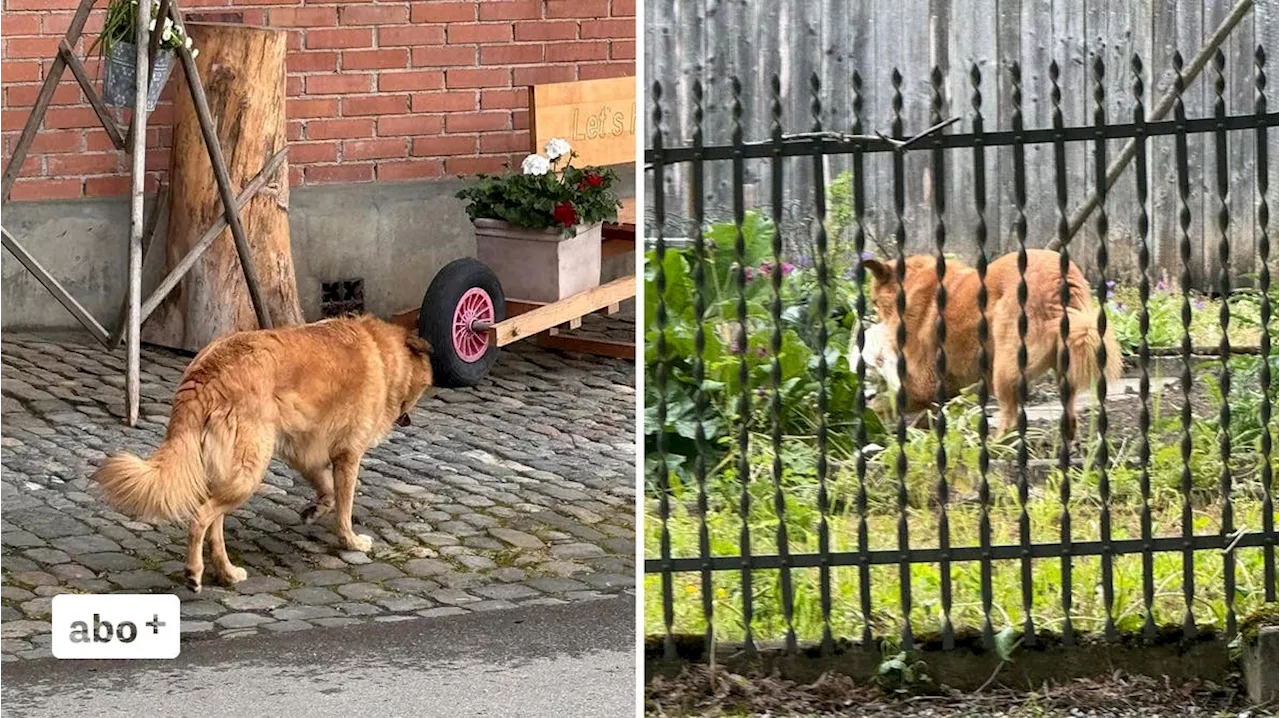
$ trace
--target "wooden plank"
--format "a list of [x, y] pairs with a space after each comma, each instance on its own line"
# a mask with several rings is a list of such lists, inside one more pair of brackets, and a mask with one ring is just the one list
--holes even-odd
[[[495, 325], [492, 329], [493, 340], [500, 346], [529, 337], [615, 303], [636, 296], [636, 276], [627, 276], [549, 304], [524, 312]], [[508, 308], [513, 303], [508, 299]]]
[[589, 354], [608, 356], [615, 358], [634, 360], [636, 353], [635, 343], [601, 338], [575, 336], [563, 334], [552, 328], [545, 333], [538, 335], [537, 342], [539, 346], [550, 349]]
[[[623, 238], [606, 235], [602, 241], [601, 248], [601, 255], [602, 259], [606, 259], [635, 251], [634, 228], [628, 231], [626, 230], [617, 230], [621, 233], [630, 234], [629, 238]], [[609, 228], [605, 227], [607, 233]]]
[[[1256, 243], [1256, 218], [1253, 211], [1256, 194], [1255, 159], [1254, 143], [1247, 133], [1228, 133], [1228, 173], [1230, 225], [1229, 231], [1231, 262], [1230, 273], [1233, 287], [1256, 286], [1259, 256]], [[1253, 112], [1254, 55], [1254, 39], [1256, 32], [1256, 22], [1261, 19], [1256, 11], [1267, 2], [1255, 4], [1255, 10], [1242, 19], [1223, 48], [1226, 57], [1225, 74], [1225, 101], [1228, 115], [1249, 114]]]
[[[1260, 44], [1267, 54], [1264, 70], [1267, 81], [1264, 93], [1269, 111], [1277, 111], [1280, 82], [1280, 30], [1277, 2], [1260, 2], [1256, 9], [1257, 15], [1255, 25], [1255, 47]], [[1280, 209], [1276, 203], [1276, 192], [1280, 184], [1280, 175], [1277, 171], [1280, 160], [1280, 152], [1275, 151], [1277, 132], [1276, 128], [1269, 128], [1268, 140], [1271, 151], [1267, 153], [1267, 175], [1269, 179], [1269, 217], [1266, 229], [1271, 243], [1272, 271], [1273, 283], [1276, 277], [1276, 242], [1280, 235]], [[1257, 225], [1257, 187], [1255, 178], [1254, 194], [1251, 199], [1252, 222]], [[1255, 70], [1250, 70], [1250, 78], [1255, 79]], [[1251, 91], [1249, 95], [1252, 101], [1255, 92]], [[1257, 231], [1261, 232], [1263, 228], [1258, 226]]]
[[532, 151], [542, 153], [549, 138], [558, 137], [567, 140], [577, 155], [575, 166], [612, 165], [635, 162], [636, 104], [635, 76], [539, 85], [530, 88], [530, 111]]
[[105, 344], [109, 334], [96, 319], [76, 300], [68, 292], [10, 233], [7, 229], [0, 227], [0, 237], [3, 241], [3, 247], [11, 253], [94, 337], [98, 341]]
[[[1022, 0], [997, 0], [997, 40], [996, 63], [992, 68], [997, 80], [993, 84], [989, 78], [984, 80], [984, 88], [997, 87], [998, 93], [992, 98], [995, 102], [984, 102], [984, 106], [994, 105], [996, 113], [987, 117], [986, 127], [990, 130], [999, 129], [1004, 130], [1012, 128], [1012, 84], [1009, 69], [1010, 62], [1021, 61], [1022, 36], [1020, 22], [1022, 11]], [[1013, 225], [1017, 215], [1013, 188], [1014, 166], [1013, 148], [1000, 146], [987, 161], [994, 170], [992, 176], [996, 181], [990, 185], [989, 204], [998, 206], [998, 225], [992, 227], [990, 236], [992, 257], [1015, 250], [1017, 244]], [[984, 91], [984, 96], [989, 96], [990, 89]]]
[[115, 147], [119, 150], [124, 150], [126, 146], [125, 140], [121, 135], [119, 128], [101, 99], [95, 86], [69, 44], [64, 38], [59, 45], [59, 55], [72, 72], [75, 79], [85, 94], [92, 108], [108, 134]]

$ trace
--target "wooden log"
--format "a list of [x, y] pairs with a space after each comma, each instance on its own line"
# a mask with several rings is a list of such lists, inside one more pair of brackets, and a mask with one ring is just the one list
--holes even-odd
[[[271, 29], [218, 23], [186, 23], [187, 33], [200, 51], [196, 63], [232, 187], [244, 187], [286, 144], [285, 97], [286, 32]], [[175, 290], [158, 307], [143, 329], [146, 342], [195, 352], [223, 333], [259, 328], [236, 248], [228, 229], [212, 244]], [[200, 240], [203, 232], [225, 214], [220, 192], [204, 141], [190, 87], [185, 81], [175, 100], [170, 202], [164, 274], [168, 274]], [[263, 301], [273, 326], [303, 322], [290, 248], [288, 216], [288, 166], [283, 161], [266, 187], [241, 210], [240, 218]]]

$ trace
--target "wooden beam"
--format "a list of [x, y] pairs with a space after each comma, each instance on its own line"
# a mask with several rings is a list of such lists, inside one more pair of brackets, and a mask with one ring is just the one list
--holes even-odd
[[[21, 169], [36, 133], [41, 125], [66, 65], [61, 55], [56, 55], [43, 84], [34, 106], [14, 147], [0, 185], [0, 201], [8, 201], [13, 186]], [[96, 0], [82, 0], [64, 37], [68, 45], [74, 46], [81, 34]]]
[[71, 70], [75, 79], [85, 94], [91, 106], [117, 150], [124, 150], [126, 146], [125, 141], [109, 111], [103, 102], [79, 59], [75, 56], [74, 52], [65, 39], [59, 43], [59, 55]]
[[[159, 218], [167, 201], [169, 184], [162, 184], [157, 195], [151, 212], [148, 217], [143, 236], [144, 258], [144, 264], [148, 246], [150, 248]], [[116, 348], [124, 337], [128, 324], [128, 298], [126, 294], [121, 306], [119, 323], [117, 328], [108, 340], [107, 344], [108, 348]], [[145, 313], [141, 319], [145, 322]]]
[[150, 35], [148, 28], [151, 8], [149, 0], [142, 0], [137, 6], [137, 24], [135, 30], [135, 45], [137, 49], [135, 60], [135, 92], [130, 150], [132, 154], [132, 168], [131, 213], [128, 252], [128, 279], [127, 292], [128, 302], [126, 339], [127, 357], [126, 386], [126, 419], [130, 427], [136, 426], [140, 415], [141, 281], [144, 225], [145, 181], [146, 177], [145, 150], [148, 90], [148, 51]]
[[[272, 328], [272, 322], [263, 298], [245, 233], [239, 217], [227, 167], [210, 111], [206, 94], [190, 50], [180, 45], [177, 51], [193, 100], [194, 106], [225, 212], [245, 279], [250, 299], [260, 328]], [[170, 17], [179, 28], [184, 28], [178, 7], [173, 3], [170, 8]]]
[[[160, 43], [162, 37], [162, 33], [152, 32], [148, 47], [148, 55], [149, 63], [147, 75], [147, 82], [148, 92], [154, 78], [154, 71]], [[168, 14], [170, 0], [160, 0], [156, 17], [163, 18]], [[131, 145], [134, 130], [136, 126], [132, 118], [127, 131], [128, 141]], [[163, 27], [162, 21], [159, 25]]]
[[[540, 333], [609, 306], [636, 295], [636, 276], [626, 276], [557, 301], [525, 311], [494, 326], [491, 331], [492, 340], [500, 347]], [[509, 313], [512, 302], [508, 301]]]
[[106, 344], [108, 337], [107, 331], [79, 302], [72, 297], [56, 278], [51, 275], [6, 229], [0, 226], [0, 239], [2, 239], [4, 249], [9, 251], [100, 343]]

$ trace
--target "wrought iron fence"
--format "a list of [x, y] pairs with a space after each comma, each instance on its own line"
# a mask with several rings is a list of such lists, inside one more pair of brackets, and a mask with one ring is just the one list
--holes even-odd
[[[904, 648], [916, 643], [922, 601], [945, 649], [963, 632], [994, 648], [998, 629], [993, 610], [1031, 646], [1046, 626], [1032, 606], [1056, 588], [1057, 633], [1066, 644], [1077, 640], [1074, 575], [1087, 560], [1102, 613], [1093, 623], [1108, 641], [1131, 629], [1152, 640], [1160, 630], [1157, 603], [1172, 599], [1184, 636], [1197, 633], [1198, 556], [1221, 556], [1222, 627], [1234, 635], [1243, 574], [1252, 600], [1275, 602], [1277, 589], [1272, 412], [1276, 379], [1268, 170], [1269, 130], [1279, 123], [1265, 102], [1266, 53], [1256, 49], [1255, 113], [1228, 117], [1223, 100], [1223, 55], [1213, 58], [1214, 110], [1211, 117], [1185, 117], [1182, 58], [1175, 55], [1173, 120], [1148, 121], [1142, 101], [1145, 70], [1136, 54], [1130, 65], [1134, 101], [1131, 122], [1113, 123], [1106, 115], [1103, 60], [1093, 59], [1093, 124], [1064, 126], [1056, 61], [1050, 67], [1052, 127], [1023, 128], [1021, 68], [1008, 66], [1013, 113], [1011, 130], [985, 131], [981, 72], [971, 67], [969, 132], [951, 133], [941, 72], [932, 73], [931, 127], [912, 137], [902, 122], [901, 74], [893, 72], [893, 118], [887, 134], [871, 132], [860, 111], [861, 77], [853, 75], [853, 125], [845, 135], [823, 127], [820, 78], [811, 78], [813, 125], [802, 135], [784, 135], [776, 76], [770, 141], [743, 141], [739, 82], [730, 78], [733, 124], [729, 145], [707, 145], [702, 133], [703, 87], [692, 85], [692, 145], [665, 147], [663, 87], [653, 84], [649, 169], [657, 238], [647, 258], [646, 462], [651, 515], [645, 569], [658, 591], [647, 591], [668, 658], [676, 655], [677, 610], [715, 639], [717, 621], [740, 625], [746, 650], [755, 651], [759, 607], [768, 602], [772, 632], [797, 651], [799, 614], [808, 612], [825, 652], [842, 636], [872, 642], [886, 608], [872, 606], [876, 584], [897, 584], [889, 614]], [[1051, 357], [1062, 407], [1056, 433], [1031, 427], [1028, 410], [1036, 358], [1029, 358], [1028, 298], [1047, 291], [1028, 282], [1026, 146], [1052, 146], [1058, 225], [1049, 245], [1056, 250], [1057, 339]], [[986, 222], [989, 150], [1000, 145], [1013, 148], [1012, 178], [1017, 217], [1016, 428], [1000, 437], [987, 422], [996, 362], [1009, 361], [1007, 314], [993, 320]], [[1089, 143], [1093, 151], [1093, 236], [1106, 238], [1109, 222], [1132, 222], [1139, 275], [1134, 311], [1116, 306], [1107, 268], [1115, 246], [1080, 247], [1067, 205], [1070, 192], [1063, 160], [1066, 143]], [[1155, 296], [1150, 269], [1147, 151], [1157, 140], [1175, 143], [1181, 273], [1175, 294]], [[1070, 307], [1097, 302], [1095, 337], [1116, 333], [1112, 323], [1137, 314], [1137, 331], [1125, 356], [1101, 340], [1074, 357], [1096, 362], [1088, 437], [1074, 442]], [[923, 266], [934, 276], [928, 294], [908, 296], [905, 159], [912, 153], [928, 154], [933, 251]], [[781, 226], [787, 158], [812, 159], [814, 223], [811, 266], [801, 287], [789, 283], [801, 258], [785, 244]], [[862, 164], [877, 152], [892, 158], [895, 262], [872, 261], [860, 219], [867, 209]], [[868, 273], [896, 291], [874, 311], [895, 334], [889, 350], [898, 377], [888, 431], [870, 406], [879, 399], [865, 361], [841, 362], [866, 353], [872, 328]], [[1212, 136], [1217, 182], [1205, 199], [1217, 204], [1213, 236], [1193, 237], [1187, 142], [1194, 135]], [[663, 172], [678, 162], [690, 165], [696, 235], [678, 250], [664, 236]], [[850, 156], [851, 247], [833, 248], [828, 232], [829, 195], [823, 157]], [[1253, 217], [1229, 216], [1228, 142], [1253, 143], [1257, 196]], [[964, 150], [973, 164], [972, 215], [963, 227], [947, 226], [945, 179], [949, 155]], [[731, 224], [705, 228], [703, 169], [708, 162], [731, 162], [734, 184]], [[947, 380], [952, 346], [976, 331], [977, 394], [959, 399]], [[1108, 418], [1110, 364], [1135, 369], [1139, 407], [1114, 428]], [[1252, 221], [1261, 261], [1256, 281], [1231, 274], [1231, 223]], [[1218, 271], [1213, 296], [1193, 296], [1189, 265], [1193, 243], [1217, 241]], [[1141, 606], [1120, 626], [1114, 567], [1140, 556]], [[742, 178], [748, 161], [768, 162], [772, 190], [767, 217], [746, 207]], [[976, 238], [976, 296], [957, 287], [969, 269], [947, 254], [948, 236], [960, 231]], [[1156, 299], [1176, 309], [1176, 342], [1163, 348], [1151, 340]], [[1193, 323], [1203, 331], [1202, 301], [1218, 305], [1216, 348], [1194, 345]], [[981, 626], [953, 622], [958, 576], [975, 563], [960, 589], [978, 594], [970, 613]], [[1093, 276], [1073, 295], [1067, 279], [1073, 252], [1094, 254]], [[1110, 168], [1108, 140], [1128, 139], [1132, 177]], [[1134, 182], [1136, 206], [1109, 207], [1106, 191], [1118, 181]], [[931, 386], [921, 429], [912, 424], [920, 390], [908, 372], [922, 369]], [[992, 577], [1009, 573], [1010, 603], [1021, 619], [1000, 607]], [[954, 540], [951, 519], [963, 510], [974, 542]], [[1176, 421], [1155, 414], [1163, 394], [1180, 406]], [[1055, 530], [1036, 536], [1029, 512], [1056, 500], [1038, 522]], [[912, 522], [926, 521], [937, 545], [921, 546]], [[1165, 356], [1176, 364], [1176, 389], [1160, 377]], [[1122, 499], [1113, 495], [1113, 477], [1135, 482]], [[1242, 323], [1257, 325], [1256, 344], [1240, 341]], [[1153, 496], [1153, 482], [1167, 482], [1168, 506]], [[871, 516], [872, 493], [883, 489], [882, 516]], [[1090, 525], [1071, 521], [1087, 498]], [[1210, 382], [1193, 385], [1208, 353]], [[954, 494], [966, 482], [976, 492], [962, 504]], [[876, 548], [881, 531], [894, 533], [897, 544]], [[1156, 575], [1167, 554], [1182, 568]], [[1236, 557], [1251, 552], [1255, 555], [1242, 575]], [[937, 566], [924, 585], [914, 568]], [[972, 402], [973, 412], [953, 412], [958, 400]], [[1049, 562], [1049, 582], [1032, 569]], [[833, 600], [850, 608], [833, 619]], [[977, 326], [953, 320], [966, 311]], [[837, 345], [848, 331], [848, 357]], [[1033, 299], [1031, 314], [1047, 310]], [[811, 431], [797, 437], [796, 421]]]

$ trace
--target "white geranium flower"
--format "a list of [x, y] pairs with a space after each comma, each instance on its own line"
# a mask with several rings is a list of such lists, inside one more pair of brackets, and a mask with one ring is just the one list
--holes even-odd
[[523, 161], [521, 166], [524, 174], [529, 175], [545, 175], [551, 168], [551, 163], [547, 158], [537, 154], [529, 154]]
[[545, 147], [546, 156], [552, 160], [568, 155], [571, 151], [571, 147], [566, 140], [559, 138], [551, 138], [547, 143]]
[[170, 40], [172, 36], [172, 22], [166, 19], [162, 34], [162, 41], [166, 42]]
[[192, 49], [193, 45], [193, 40], [189, 37], [187, 37], [185, 42], [185, 46], [188, 50]]
[[194, 49], [192, 50], [191, 51], [191, 56], [193, 59], [197, 57], [200, 51], [199, 49]]

